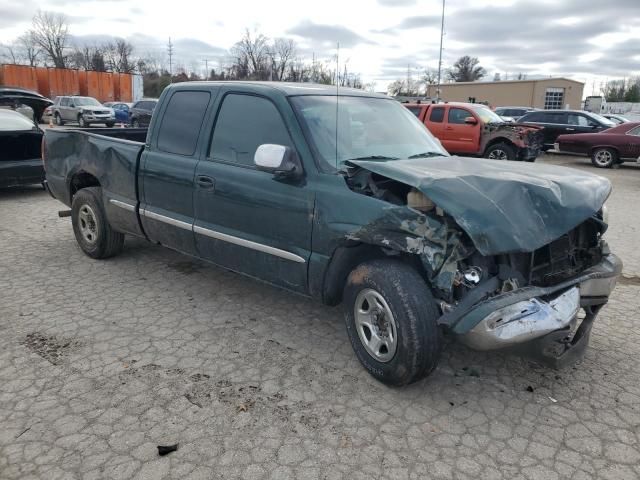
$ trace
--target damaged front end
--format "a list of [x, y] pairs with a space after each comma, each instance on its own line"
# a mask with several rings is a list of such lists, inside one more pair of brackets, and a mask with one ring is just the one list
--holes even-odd
[[[516, 348], [519, 353], [529, 354], [546, 363], [558, 366], [579, 357], [587, 345], [592, 324], [599, 310], [606, 303], [622, 269], [622, 263], [609, 249], [602, 237], [607, 227], [602, 214], [602, 206], [611, 189], [607, 181], [579, 175], [562, 180], [558, 177], [546, 183], [537, 178], [526, 179], [527, 173], [504, 172], [490, 179], [489, 174], [468, 172], [463, 175], [440, 171], [437, 177], [425, 172], [422, 176], [410, 175], [414, 163], [396, 162], [354, 162], [347, 173], [347, 182], [352, 191], [385, 201], [384, 215], [357, 231], [349, 234], [349, 239], [377, 245], [390, 251], [416, 254], [424, 268], [424, 275], [441, 309], [439, 324], [455, 334], [467, 345], [480, 350]], [[424, 163], [433, 167], [439, 162], [463, 160], [451, 158]], [[592, 188], [588, 195], [580, 195], [585, 184]], [[460, 169], [461, 165], [454, 165], [450, 170]], [[562, 201], [564, 210], [557, 204]]]

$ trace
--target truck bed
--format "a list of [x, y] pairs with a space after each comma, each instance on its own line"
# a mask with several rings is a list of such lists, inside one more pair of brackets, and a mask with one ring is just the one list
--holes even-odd
[[72, 197], [79, 185], [101, 186], [106, 212], [112, 226], [119, 231], [140, 235], [141, 231], [137, 216], [138, 195], [137, 172], [147, 133], [147, 129], [132, 129], [105, 128], [101, 129], [48, 129], [45, 133], [45, 166], [47, 185], [50, 193], [71, 208]]

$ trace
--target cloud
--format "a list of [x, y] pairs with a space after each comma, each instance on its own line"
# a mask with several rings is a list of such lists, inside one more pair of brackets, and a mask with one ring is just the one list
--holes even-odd
[[379, 30], [373, 30], [372, 33], [395, 34], [399, 31], [416, 29], [430, 27], [440, 26], [441, 18], [440, 16], [412, 16], [404, 19], [396, 25], [391, 27]]
[[286, 32], [313, 42], [322, 43], [324, 46], [335, 45], [338, 41], [343, 48], [350, 48], [360, 44], [369, 44], [374, 45], [376, 43], [366, 38], [343, 26], [335, 25], [317, 24], [309, 20], [305, 20]]
[[377, 3], [383, 6], [390, 7], [401, 7], [406, 6], [413, 5], [417, 3], [417, 0], [377, 0]]
[[16, 24], [22, 22], [27, 22], [32, 19], [35, 8], [30, 1], [27, 1], [25, 6], [25, 2], [17, 3], [19, 2], [8, 2], [1, 6], [0, 7], [0, 28], [5, 28], [12, 27]]

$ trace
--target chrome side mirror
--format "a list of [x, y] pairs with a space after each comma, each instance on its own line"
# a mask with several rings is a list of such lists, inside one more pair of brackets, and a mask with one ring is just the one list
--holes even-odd
[[291, 148], [286, 146], [274, 144], [262, 144], [257, 149], [254, 155], [254, 163], [257, 169], [272, 173], [277, 179], [290, 178], [295, 178], [302, 175], [302, 166], [296, 152]]

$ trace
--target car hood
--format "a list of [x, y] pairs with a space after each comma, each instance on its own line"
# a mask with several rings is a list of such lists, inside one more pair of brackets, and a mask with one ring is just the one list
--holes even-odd
[[462, 230], [468, 234], [477, 249], [484, 255], [492, 255], [510, 252], [531, 252], [555, 240], [598, 212], [611, 192], [611, 185], [608, 180], [596, 175], [558, 166], [451, 156], [430, 158], [387, 161], [351, 161], [350, 163], [375, 173], [416, 188], [431, 199], [435, 204], [454, 219]]

